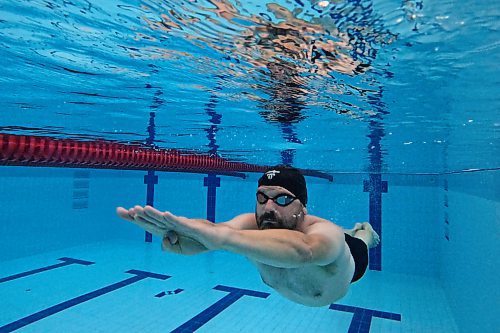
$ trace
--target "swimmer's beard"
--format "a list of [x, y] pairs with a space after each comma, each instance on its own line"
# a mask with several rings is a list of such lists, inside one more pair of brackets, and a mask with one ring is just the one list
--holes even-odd
[[257, 221], [258, 228], [261, 230], [272, 229], [281, 229], [283, 224], [279, 221], [278, 221], [274, 212], [270, 211], [271, 212], [267, 212], [262, 215], [258, 217], [256, 217]]
[[260, 229], [262, 230], [273, 229], [283, 229], [282, 224], [276, 221], [264, 220], [260, 225]]

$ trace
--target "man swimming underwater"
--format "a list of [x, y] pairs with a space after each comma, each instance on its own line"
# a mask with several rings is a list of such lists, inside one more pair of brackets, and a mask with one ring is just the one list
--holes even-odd
[[239, 215], [226, 222], [216, 224], [203, 219], [192, 219], [173, 215], [169, 212], [161, 212], [150, 206], [136, 206], [127, 210], [121, 207], [117, 207], [117, 215], [162, 238], [162, 246], [164, 250], [175, 253], [190, 255], [212, 250], [225, 250], [245, 256], [256, 266], [264, 282], [289, 300], [308, 306], [323, 306], [331, 304], [346, 295], [351, 283], [360, 279], [365, 272], [368, 264], [368, 249], [378, 245], [379, 237], [369, 223], [356, 223], [353, 229], [345, 230], [329, 221], [307, 213], [307, 191], [305, 179], [298, 169], [285, 166], [276, 166], [267, 171], [258, 181], [255, 212]]

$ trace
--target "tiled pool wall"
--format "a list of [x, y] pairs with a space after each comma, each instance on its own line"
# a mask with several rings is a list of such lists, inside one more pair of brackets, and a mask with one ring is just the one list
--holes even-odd
[[500, 326], [500, 322], [498, 310], [498, 301], [500, 297], [498, 284], [500, 248], [498, 244], [500, 236], [500, 171], [480, 173], [460, 174], [443, 177], [440, 191], [441, 211], [440, 221], [442, 237], [440, 237], [440, 279], [456, 321], [457, 325], [462, 332], [495, 332]]
[[[494, 265], [499, 255], [498, 238], [499, 204], [498, 187], [498, 172], [431, 176], [382, 175], [383, 180], [388, 182], [388, 192], [382, 194], [382, 240], [380, 266], [383, 271], [432, 277], [440, 281], [445, 291], [459, 328], [465, 333], [481, 327], [488, 332], [499, 325], [495, 313], [498, 290], [495, 278], [499, 270]], [[115, 214], [115, 207], [119, 205], [127, 207], [146, 202], [145, 171], [2, 167], [0, 171], [0, 199], [2, 203], [0, 258], [3, 261], [58, 249], [114, 239], [144, 240], [144, 234], [139, 228], [118, 219]], [[369, 214], [369, 194], [364, 191], [363, 183], [369, 176], [361, 174], [336, 174], [332, 183], [322, 179], [308, 178], [309, 200], [308, 213], [329, 219], [346, 228], [350, 228], [354, 222], [367, 221]], [[156, 173], [159, 183], [155, 184], [154, 201], [156, 207], [187, 217], [207, 217], [207, 189], [206, 174]], [[254, 196], [258, 175], [250, 174], [248, 179], [220, 176], [220, 186], [216, 188], [216, 221], [224, 221], [239, 213], [254, 211]]]

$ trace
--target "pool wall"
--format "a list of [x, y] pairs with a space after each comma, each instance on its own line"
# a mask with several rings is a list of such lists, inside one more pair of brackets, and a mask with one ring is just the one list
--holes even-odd
[[[146, 203], [146, 186], [144, 182], [145, 171], [134, 171], [4, 167], [0, 171], [2, 179], [0, 198], [6, 210], [2, 227], [2, 234], [7, 235], [1, 245], [0, 259], [5, 260], [67, 247], [119, 238], [144, 240], [143, 232], [133, 225], [121, 221], [115, 215], [115, 207], [119, 205], [127, 207]], [[439, 216], [437, 180], [433, 178], [398, 177], [388, 177], [389, 191], [383, 194], [382, 214], [383, 226], [382, 269], [400, 273], [438, 276], [439, 270], [436, 255], [439, 251], [437, 240], [442, 236], [442, 222]], [[340, 174], [334, 176], [334, 182], [308, 177], [309, 200], [308, 213], [329, 219], [346, 228], [352, 228], [353, 222], [368, 221], [368, 193], [363, 191], [363, 181], [368, 176], [360, 174]], [[159, 209], [169, 210], [178, 215], [190, 217], [207, 217], [207, 188], [204, 184], [205, 174], [157, 173], [159, 179], [154, 192], [154, 203]], [[216, 221], [226, 221], [238, 213], [254, 211], [254, 196], [258, 175], [250, 174], [247, 180], [221, 175], [216, 198]], [[412, 255], [418, 250], [419, 256]]]
[[441, 189], [440, 194], [442, 204], [441, 223], [443, 227], [440, 231], [446, 234], [449, 238], [441, 237], [440, 264], [440, 279], [446, 294], [457, 324], [462, 332], [495, 332], [500, 326], [498, 315], [498, 301], [500, 297], [498, 285], [498, 258], [500, 258], [500, 248], [498, 244], [500, 236], [500, 192], [499, 171], [483, 173], [459, 174], [444, 177], [443, 182], [446, 186]]
[[[493, 311], [485, 311], [495, 308], [498, 297], [495, 278], [498, 270], [494, 265], [500, 255], [498, 245], [499, 197], [492, 186], [498, 181], [497, 173], [477, 173], [468, 175], [420, 176], [386, 175], [382, 178], [388, 182], [388, 193], [383, 193], [382, 210], [382, 270], [407, 275], [422, 275], [439, 280], [443, 286], [459, 328], [465, 333], [480, 326], [492, 330], [498, 323]], [[115, 206], [122, 205], [126, 207], [146, 203], [145, 171], [96, 170], [17, 167], [1, 167], [0, 172], [0, 198], [3, 209], [0, 249], [0, 260], [4, 261], [59, 249], [113, 239], [124, 239], [144, 241], [144, 232], [135, 226], [118, 219], [115, 214]], [[363, 191], [364, 174], [336, 174], [333, 182], [308, 177], [309, 201], [309, 213], [329, 219], [348, 229], [356, 222], [368, 220], [368, 193]], [[204, 184], [205, 174], [157, 173], [159, 180], [155, 186], [154, 203], [160, 209], [170, 209], [175, 214], [190, 217], [207, 217], [207, 188]], [[247, 180], [221, 175], [216, 198], [216, 221], [224, 221], [241, 212], [252, 212], [254, 208], [254, 196], [258, 174], [250, 174]]]

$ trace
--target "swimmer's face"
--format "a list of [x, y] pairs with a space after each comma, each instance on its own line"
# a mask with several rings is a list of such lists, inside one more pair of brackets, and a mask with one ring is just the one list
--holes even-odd
[[297, 228], [297, 224], [302, 222], [304, 219], [305, 209], [300, 200], [287, 190], [279, 186], [260, 186], [257, 190], [257, 198], [255, 214], [258, 228], [262, 230], [267, 229], [285, 229], [294, 230]]

